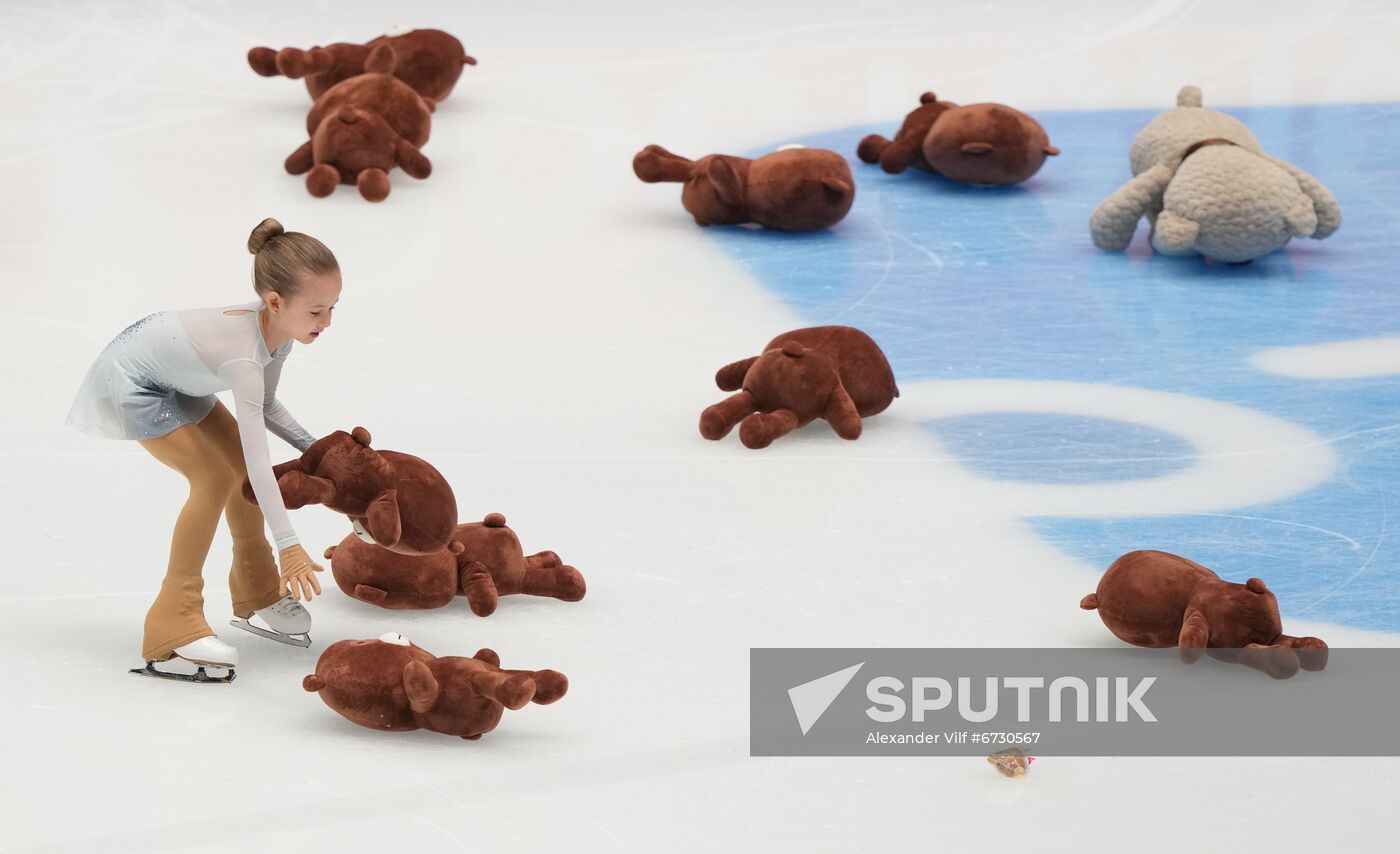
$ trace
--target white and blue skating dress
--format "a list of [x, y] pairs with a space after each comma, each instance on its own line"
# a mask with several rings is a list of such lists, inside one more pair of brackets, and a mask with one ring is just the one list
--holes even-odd
[[91, 366], [70, 409], [67, 422], [83, 432], [107, 438], [145, 440], [161, 437], [184, 425], [199, 423], [214, 408], [217, 392], [231, 390], [244, 458], [253, 490], [279, 550], [298, 543], [272, 472], [266, 432], [270, 431], [302, 452], [315, 440], [275, 397], [281, 370], [294, 342], [289, 341], [270, 354], [258, 323], [262, 301], [232, 306], [155, 313], [133, 324], [111, 341]]

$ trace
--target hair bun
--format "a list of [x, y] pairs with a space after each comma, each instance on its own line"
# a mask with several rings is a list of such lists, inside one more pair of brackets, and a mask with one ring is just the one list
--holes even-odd
[[266, 218], [253, 229], [249, 237], [247, 245], [249, 252], [256, 255], [271, 239], [285, 233], [285, 229], [280, 222], [273, 218]]

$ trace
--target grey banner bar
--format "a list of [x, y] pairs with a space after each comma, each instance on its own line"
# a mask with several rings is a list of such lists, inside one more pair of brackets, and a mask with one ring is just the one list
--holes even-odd
[[1176, 649], [804, 649], [754, 648], [750, 660], [750, 754], [756, 756], [985, 755], [1016, 746], [1028, 755], [1133, 756], [1400, 756], [1400, 649], [1330, 649], [1323, 670], [1299, 670], [1289, 678], [1273, 678], [1260, 670], [1206, 656], [1188, 666]]

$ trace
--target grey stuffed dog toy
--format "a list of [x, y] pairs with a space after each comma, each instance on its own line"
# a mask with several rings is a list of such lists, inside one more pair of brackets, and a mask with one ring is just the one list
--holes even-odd
[[1128, 248], [1139, 219], [1145, 215], [1152, 225], [1151, 246], [1166, 256], [1199, 254], [1234, 263], [1248, 262], [1281, 248], [1293, 237], [1327, 238], [1341, 226], [1341, 210], [1334, 196], [1321, 182], [1291, 164], [1265, 154], [1255, 136], [1236, 118], [1202, 107], [1202, 94], [1196, 86], [1185, 86], [1178, 93], [1177, 107], [1162, 113], [1137, 134], [1130, 148], [1133, 179], [1104, 200], [1089, 219], [1094, 246], [1114, 252]]

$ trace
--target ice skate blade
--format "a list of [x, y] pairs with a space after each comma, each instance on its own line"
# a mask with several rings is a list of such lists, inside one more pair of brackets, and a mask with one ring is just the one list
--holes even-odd
[[289, 645], [306, 648], [312, 643], [308, 633], [296, 634], [283, 634], [258, 627], [252, 624], [247, 619], [232, 619], [229, 624], [241, 629], [268, 639]]
[[[133, 668], [128, 671], [133, 674], [164, 679], [197, 683], [214, 683], [227, 684], [232, 682], [236, 676], [233, 668], [225, 668], [221, 665], [213, 664], [206, 665], [196, 664], [197, 672], [193, 674], [187, 674], [156, 669], [153, 661], [147, 661], [143, 668]], [[211, 676], [205, 670], [205, 666], [216, 667], [227, 670], [227, 674], [221, 677]]]

